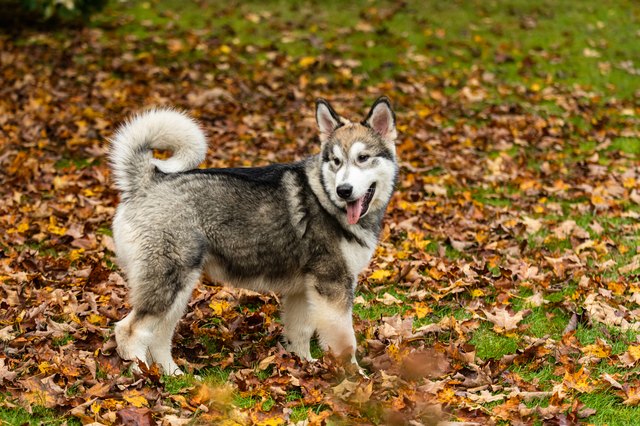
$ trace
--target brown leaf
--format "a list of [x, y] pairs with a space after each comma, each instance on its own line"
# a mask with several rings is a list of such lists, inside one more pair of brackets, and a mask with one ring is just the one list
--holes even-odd
[[116, 411], [116, 416], [121, 425], [128, 426], [155, 426], [155, 422], [153, 418], [151, 410], [147, 408], [127, 408]]
[[431, 349], [429, 350], [420, 350], [412, 352], [403, 357], [401, 361], [400, 376], [406, 380], [417, 380], [423, 378], [437, 378], [443, 375], [449, 370], [450, 366], [449, 362], [443, 353]]
[[487, 310], [483, 310], [486, 316], [487, 320], [493, 323], [495, 327], [494, 328], [505, 331], [509, 331], [514, 330], [518, 328], [518, 323], [527, 315], [532, 311], [530, 310], [523, 310], [516, 313], [512, 314], [504, 308], [494, 308], [493, 312], [488, 312]]

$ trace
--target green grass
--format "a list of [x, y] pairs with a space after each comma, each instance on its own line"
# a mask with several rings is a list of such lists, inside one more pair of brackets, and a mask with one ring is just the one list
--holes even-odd
[[214, 385], [219, 385], [223, 384], [227, 382], [231, 371], [228, 369], [223, 369], [219, 367], [211, 367], [199, 372], [204, 382]]
[[78, 426], [82, 424], [80, 421], [73, 417], [57, 415], [54, 411], [40, 406], [31, 407], [32, 413], [27, 412], [24, 408], [6, 408], [0, 407], [0, 424], [8, 426], [39, 426], [43, 425], [50, 426], [59, 425]]
[[276, 401], [271, 398], [269, 398], [263, 402], [261, 406], [262, 411], [267, 412], [271, 410], [276, 404]]
[[245, 396], [238, 394], [236, 394], [233, 399], [233, 404], [238, 407], [244, 409], [248, 409], [254, 407], [257, 403], [258, 401], [256, 397], [252, 396]]
[[471, 318], [472, 316], [468, 311], [462, 308], [458, 309], [453, 309], [449, 306], [445, 304], [438, 304], [433, 306], [433, 311], [421, 319], [415, 318], [413, 324], [414, 328], [418, 328], [428, 324], [438, 323], [445, 317], [453, 316], [456, 320], [461, 321]]
[[[222, 349], [219, 340], [211, 336], [207, 335], [203, 335], [198, 338], [200, 342], [205, 348], [207, 353], [213, 354], [214, 353], [219, 353]], [[216, 325], [222, 321], [219, 318], [210, 318], [207, 322], [207, 324], [214, 324]], [[214, 319], [217, 321], [213, 322]]]
[[74, 340], [72, 336], [68, 333], [65, 333], [64, 335], [58, 338], [52, 338], [52, 344], [54, 347], [58, 347], [63, 346], [70, 342]]
[[585, 327], [581, 325], [576, 330], [576, 337], [583, 346], [593, 344], [600, 338], [609, 344], [611, 347], [613, 355], [620, 354], [625, 351], [626, 351], [630, 343], [636, 343], [637, 333], [633, 331], [627, 331], [625, 332], [613, 327], [607, 327], [603, 325], [595, 327]]
[[512, 365], [509, 370], [518, 375], [525, 381], [530, 383], [536, 380], [543, 385], [543, 390], [549, 390], [551, 387], [551, 383], [559, 380], [559, 377], [553, 374], [554, 367], [552, 362], [548, 362], [538, 369], [533, 369], [528, 365]]
[[378, 320], [382, 317], [397, 315], [411, 308], [405, 305], [385, 305], [380, 302], [372, 302], [367, 306], [360, 304], [355, 304], [353, 308], [353, 313], [361, 319], [368, 320]]
[[264, 381], [266, 379], [270, 377], [273, 372], [273, 365], [269, 365], [268, 367], [263, 370], [255, 369], [256, 376], [260, 381]]
[[57, 170], [61, 170], [68, 169], [74, 167], [79, 170], [90, 167], [96, 164], [93, 158], [88, 159], [84, 158], [62, 158], [55, 163], [54, 166]]
[[[591, 257], [586, 260], [591, 268], [596, 262], [600, 264], [612, 259], [616, 264], [602, 272], [602, 276], [607, 279], [617, 279], [620, 275], [617, 269], [628, 264], [637, 253], [633, 248], [637, 246], [639, 238], [634, 228], [635, 219], [615, 216], [616, 212], [609, 214], [605, 213], [595, 214], [590, 213], [574, 215], [574, 203], [566, 203], [563, 207], [563, 215], [547, 215], [541, 218], [546, 225], [541, 230], [526, 237], [529, 249], [538, 249], [542, 248], [549, 251], [553, 255], [562, 255], [575, 249], [582, 240], [572, 242], [569, 237], [560, 239], [555, 237], [552, 230], [566, 220], [573, 220], [580, 227], [588, 233], [590, 239], [597, 243], [609, 240], [614, 242], [616, 246], [607, 246], [607, 253], [601, 253], [593, 251]], [[602, 234], [597, 234], [591, 227], [592, 223], [598, 223], [603, 229]], [[636, 208], [628, 203], [621, 206], [627, 210], [632, 210]], [[621, 252], [618, 248], [619, 245], [627, 247], [627, 252]], [[627, 275], [633, 274], [638, 271], [631, 271]]]
[[183, 375], [177, 376], [168, 376], [166, 375], [162, 377], [162, 382], [166, 391], [171, 394], [178, 394], [183, 392], [188, 389], [193, 387], [197, 384], [197, 380], [193, 374], [188, 373]]
[[579, 397], [580, 401], [584, 403], [586, 407], [591, 408], [596, 410], [596, 414], [588, 419], [591, 424], [597, 425], [620, 426], [628, 426], [640, 424], [640, 407], [628, 407], [623, 405], [620, 397], [616, 396], [613, 392], [595, 392], [590, 394], [584, 394]]
[[492, 325], [484, 323], [474, 333], [470, 341], [471, 344], [475, 345], [477, 357], [484, 360], [491, 359], [500, 359], [503, 355], [515, 353], [518, 348], [518, 339], [514, 337], [509, 337], [495, 333], [492, 329]]
[[[527, 324], [530, 326], [526, 333], [539, 338], [548, 335], [551, 339], [557, 340], [561, 339], [563, 330], [567, 325], [570, 319], [565, 312], [557, 308], [550, 309], [542, 307], [538, 307], [531, 310], [533, 311], [523, 319], [522, 324]], [[546, 314], [552, 314], [551, 318]]]
[[313, 338], [311, 341], [310, 346], [311, 357], [318, 359], [322, 356], [324, 352], [321, 347], [317, 339]]
[[495, 207], [509, 207], [514, 203], [510, 198], [505, 198], [498, 193], [493, 191], [485, 190], [480, 190], [474, 192], [473, 197], [474, 200], [482, 204], [486, 204]]
[[292, 412], [290, 416], [290, 422], [295, 423], [306, 420], [308, 418], [308, 414], [309, 408], [302, 404], [296, 406], [292, 408]]
[[636, 158], [640, 157], [640, 138], [615, 138], [609, 147], [610, 150], [617, 150], [635, 156]]
[[[204, 29], [230, 49], [226, 55], [248, 63], [267, 65], [266, 53], [274, 50], [292, 58], [291, 67], [298, 67], [300, 57], [313, 57], [318, 61], [306, 70], [311, 77], [336, 77], [339, 71], [332, 59], [350, 58], [359, 62], [353, 69], [354, 74], [365, 76], [369, 84], [392, 78], [409, 68], [424, 67], [430, 73], [448, 78], [454, 91], [456, 86], [465, 84], [467, 69], [477, 65], [494, 75], [497, 80], [522, 84], [534, 91], [559, 82], [568, 87], [578, 83], [587, 89], [627, 98], [637, 90], [637, 77], [622, 69], [621, 63], [640, 57], [640, 44], [633, 38], [638, 24], [638, 16], [630, 11], [636, 10], [630, 0], [613, 3], [571, 1], [567, 2], [514, 0], [435, 2], [424, 3], [414, 0], [403, 3], [384, 1], [373, 4], [365, 0], [356, 0], [345, 4], [336, 0], [320, 3], [305, 1], [289, 1], [198, 4], [166, 0], [149, 2], [111, 3], [104, 16], [95, 16], [93, 25], [98, 26], [111, 22], [110, 16], [126, 16], [116, 32], [151, 40], [153, 48], [164, 53], [158, 58], [217, 61], [220, 51], [213, 55], [201, 48], [173, 52], [167, 49], [166, 37], [153, 39], [169, 23], [176, 25], [172, 32], [176, 36], [193, 29]], [[547, 104], [546, 108], [553, 113], [559, 112], [556, 107]], [[489, 101], [500, 102], [492, 92]]]

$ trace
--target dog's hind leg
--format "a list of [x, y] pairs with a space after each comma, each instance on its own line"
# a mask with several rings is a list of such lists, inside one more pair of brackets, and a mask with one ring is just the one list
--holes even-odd
[[[184, 312], [193, 289], [200, 276], [204, 251], [202, 244], [189, 245], [187, 241], [182, 244], [168, 245], [160, 251], [146, 251], [143, 255], [129, 271], [130, 300], [133, 310], [128, 316], [116, 325], [116, 339], [118, 352], [122, 358], [130, 360], [139, 359], [147, 365], [156, 362], [164, 373], [173, 375], [183, 373], [174, 361], [171, 354], [171, 342], [177, 323]], [[168, 251], [168, 248], [181, 247], [184, 251]]]
[[[168, 305], [161, 310], [149, 310], [150, 307], [139, 306], [136, 302], [137, 298], [134, 292], [131, 297], [134, 308], [130, 314], [117, 324], [115, 329], [118, 352], [123, 359], [132, 360], [138, 359], [148, 366], [156, 362], [165, 374], [172, 375], [182, 374], [181, 370], [175, 362], [171, 354], [171, 344], [173, 335], [178, 322], [185, 310], [193, 289], [199, 278], [199, 271], [194, 271], [182, 281], [182, 288], [177, 292]], [[158, 309], [158, 304], [151, 306]]]
[[175, 329], [186, 308], [194, 287], [197, 283], [200, 275], [199, 271], [194, 271], [191, 276], [186, 278], [184, 282], [184, 288], [177, 293], [171, 306], [157, 324], [156, 333], [156, 340], [149, 345], [150, 354], [152, 361], [158, 363], [166, 374], [173, 375], [179, 375], [183, 373], [173, 359], [171, 352], [172, 340]]
[[286, 346], [288, 350], [295, 353], [301, 357], [311, 361], [314, 360], [310, 352], [310, 340], [313, 335], [315, 328], [310, 315], [310, 305], [306, 294], [303, 292], [284, 296], [282, 302], [282, 318], [284, 326], [284, 333], [286, 341]]
[[134, 361], [139, 360], [147, 365], [151, 364], [150, 363], [149, 343], [153, 340], [153, 324], [149, 324], [149, 318], [145, 318], [133, 310], [122, 320], [117, 323], [115, 327], [115, 334], [117, 345], [116, 349], [121, 358]]

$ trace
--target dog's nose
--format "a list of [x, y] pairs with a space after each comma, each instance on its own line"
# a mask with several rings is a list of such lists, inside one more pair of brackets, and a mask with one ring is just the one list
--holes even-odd
[[337, 193], [340, 198], [345, 199], [349, 198], [352, 194], [353, 190], [353, 187], [349, 184], [342, 184], [337, 187]]

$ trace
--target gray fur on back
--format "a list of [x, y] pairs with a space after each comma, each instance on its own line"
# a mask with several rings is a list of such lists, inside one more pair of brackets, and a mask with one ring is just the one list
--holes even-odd
[[311, 275], [325, 285], [317, 289], [319, 293], [338, 299], [348, 297], [354, 279], [340, 253], [339, 242], [344, 239], [367, 245], [361, 235], [368, 235], [377, 241], [383, 210], [364, 218], [358, 235], [347, 229], [322, 206], [309, 184], [309, 177], [317, 168], [318, 156], [302, 162], [257, 168], [196, 170], [173, 174], [154, 171], [153, 182], [144, 192], [131, 194], [125, 202], [125, 217], [139, 232], [142, 259], [149, 267], [144, 269], [153, 276], [139, 277], [148, 283], [143, 291], [147, 313], [156, 314], [166, 310], [181, 287], [181, 275], [206, 265], [217, 273], [211, 277], [232, 284], [250, 287], [255, 279], [263, 279], [270, 290], [285, 293], [297, 292], [304, 276]]

